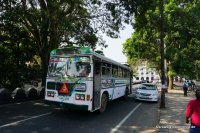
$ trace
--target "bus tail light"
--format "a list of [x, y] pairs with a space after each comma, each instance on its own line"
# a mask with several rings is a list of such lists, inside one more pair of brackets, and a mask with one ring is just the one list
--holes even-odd
[[79, 100], [80, 99], [80, 95], [78, 94], [76, 94], [75, 97], [76, 100]]
[[85, 94], [75, 94], [75, 99], [78, 100], [83, 100], [84, 102], [85, 98]]
[[90, 95], [87, 95], [86, 98], [87, 101], [90, 101]]
[[50, 97], [54, 97], [54, 92], [52, 91], [47, 91], [47, 96]]

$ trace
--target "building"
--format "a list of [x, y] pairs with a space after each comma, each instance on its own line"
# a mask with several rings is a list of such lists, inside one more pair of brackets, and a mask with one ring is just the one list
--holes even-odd
[[137, 72], [137, 76], [132, 79], [134, 80], [132, 81], [137, 82], [145, 80], [151, 82], [158, 82], [160, 81], [160, 77], [155, 68], [148, 68], [146, 64], [144, 63], [140, 66], [138, 66]]

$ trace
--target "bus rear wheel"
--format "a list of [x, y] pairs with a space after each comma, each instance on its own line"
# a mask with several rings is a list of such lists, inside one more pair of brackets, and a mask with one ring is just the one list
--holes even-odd
[[108, 102], [108, 98], [106, 94], [104, 93], [101, 98], [101, 106], [99, 110], [100, 114], [101, 113], [105, 112]]
[[126, 87], [125, 94], [123, 97], [123, 101], [124, 100], [128, 99], [129, 91], [128, 87], [127, 89]]

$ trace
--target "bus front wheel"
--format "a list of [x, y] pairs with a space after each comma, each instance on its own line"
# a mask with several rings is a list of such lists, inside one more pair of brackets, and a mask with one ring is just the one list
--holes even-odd
[[101, 98], [101, 106], [99, 110], [100, 114], [101, 113], [105, 112], [108, 102], [108, 98], [106, 94], [104, 93]]

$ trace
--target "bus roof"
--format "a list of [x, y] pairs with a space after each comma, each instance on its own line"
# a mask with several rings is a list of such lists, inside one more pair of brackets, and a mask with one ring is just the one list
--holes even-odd
[[100, 54], [99, 54], [92, 50], [88, 47], [65, 47], [61, 48], [55, 49], [51, 51], [50, 56], [61, 56], [76, 55], [91, 55], [95, 56], [99, 58], [103, 61], [107, 62], [111, 64], [117, 65], [130, 70], [132, 71], [132, 69], [126, 65], [120, 63], [104, 56]]

